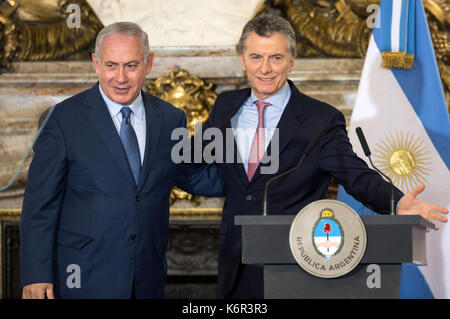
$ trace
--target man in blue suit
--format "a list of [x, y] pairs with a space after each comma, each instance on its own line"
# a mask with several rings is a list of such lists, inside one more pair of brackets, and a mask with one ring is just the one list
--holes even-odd
[[189, 166], [182, 169], [171, 160], [171, 148], [177, 142], [171, 139], [172, 130], [186, 125], [185, 113], [163, 101], [142, 91], [146, 75], [151, 71], [153, 55], [149, 51], [147, 35], [136, 24], [121, 22], [106, 27], [98, 34], [95, 52], [92, 56], [99, 84], [56, 105], [35, 146], [35, 154], [30, 167], [23, 205], [21, 223], [21, 258], [23, 298], [131, 298], [163, 298], [167, 268], [165, 254], [168, 240], [169, 196], [173, 184], [191, 193], [208, 196], [221, 196], [222, 186], [213, 166], [204, 166], [199, 169]]
[[[204, 129], [219, 128], [225, 137], [227, 129], [233, 129], [234, 136], [225, 142], [235, 147], [226, 146], [226, 150], [234, 150], [234, 162], [230, 163], [230, 154], [223, 153], [224, 160], [218, 165], [223, 179], [226, 198], [222, 215], [218, 274], [219, 296], [225, 298], [263, 298], [264, 294], [262, 267], [241, 264], [241, 228], [233, 224], [236, 214], [261, 215], [264, 189], [269, 179], [296, 166], [307, 145], [322, 126], [328, 127], [325, 133], [299, 169], [271, 184], [268, 193], [268, 214], [296, 214], [309, 203], [325, 198], [332, 176], [352, 195], [369, 207], [381, 213], [389, 213], [391, 186], [354, 153], [346, 133], [346, 125], [344, 115], [333, 107], [301, 93], [288, 78], [294, 64], [296, 55], [296, 42], [294, 30], [286, 20], [275, 16], [263, 15], [250, 20], [244, 28], [238, 46], [242, 67], [252, 88], [226, 92], [219, 95]], [[415, 197], [424, 190], [422, 185], [405, 195], [396, 188], [395, 195], [399, 214], [420, 214], [425, 218], [445, 222], [446, 218], [432, 211], [447, 213], [446, 208], [421, 202]], [[265, 158], [269, 158], [278, 160], [278, 171], [270, 173], [263, 171]], [[279, 134], [272, 135], [277, 128]]]

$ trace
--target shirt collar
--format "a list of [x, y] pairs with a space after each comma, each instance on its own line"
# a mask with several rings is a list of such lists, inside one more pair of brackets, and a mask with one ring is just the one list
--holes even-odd
[[[274, 107], [283, 110], [287, 103], [290, 97], [291, 93], [291, 89], [289, 83], [286, 81], [285, 85], [283, 87], [280, 91], [273, 95], [262, 101], [260, 102], [265, 102], [269, 103]], [[259, 100], [258, 99], [255, 95], [252, 88], [250, 99], [249, 97], [248, 103], [249, 105], [253, 105], [255, 101]]]
[[[130, 105], [125, 105], [129, 107], [130, 107], [132, 111], [136, 117], [137, 120], [141, 121], [145, 121], [145, 112], [143, 102], [142, 93], [140, 92], [138, 96]], [[104, 92], [101, 87], [101, 85], [99, 85], [99, 90], [106, 104], [111, 115], [111, 117], [113, 117], [117, 116], [124, 105], [115, 102], [110, 99]]]

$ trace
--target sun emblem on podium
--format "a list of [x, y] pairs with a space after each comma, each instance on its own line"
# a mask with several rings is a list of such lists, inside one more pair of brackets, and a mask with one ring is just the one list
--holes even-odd
[[431, 171], [432, 161], [428, 150], [423, 141], [420, 137], [416, 137], [410, 132], [396, 131], [394, 135], [391, 131], [383, 139], [378, 142], [374, 151], [374, 162], [376, 166], [392, 179], [393, 183], [404, 192], [416, 187], [418, 184], [426, 182], [428, 176]]

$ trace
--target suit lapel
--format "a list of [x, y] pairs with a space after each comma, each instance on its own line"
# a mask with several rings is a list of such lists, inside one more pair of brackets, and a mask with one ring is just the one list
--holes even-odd
[[138, 190], [139, 191], [145, 183], [149, 173], [151, 164], [157, 152], [158, 144], [163, 121], [163, 113], [159, 107], [158, 102], [151, 99], [151, 96], [143, 92], [142, 93], [144, 104], [146, 119], [146, 144], [143, 165], [141, 172], [139, 181]]
[[302, 118], [304, 111], [304, 104], [301, 97], [300, 93], [293, 83], [288, 79], [291, 89], [291, 96], [287, 105], [281, 117], [277, 126], [279, 130], [279, 154], [281, 154], [290, 141], [295, 135], [303, 122]]
[[127, 157], [118, 133], [107, 107], [106, 104], [100, 94], [98, 84], [89, 90], [86, 97], [84, 107], [85, 114], [88, 120], [111, 154], [111, 155], [125, 175], [130, 183], [134, 186], [136, 186], [128, 161]]
[[[280, 158], [282, 153], [290, 141], [296, 134], [298, 130], [301, 126], [303, 122], [303, 108], [302, 97], [300, 93], [292, 81], [288, 80], [288, 82], [291, 88], [291, 96], [279, 121], [277, 127], [279, 135], [279, 149], [278, 154], [272, 154], [271, 148], [272, 148], [272, 140], [271, 140], [263, 157], [262, 162], [267, 163], [268, 151], [271, 152], [272, 161], [274, 156], [279, 156]], [[255, 182], [259, 177], [261, 175], [260, 170], [261, 166], [259, 166], [255, 173], [250, 183], [251, 184]]]

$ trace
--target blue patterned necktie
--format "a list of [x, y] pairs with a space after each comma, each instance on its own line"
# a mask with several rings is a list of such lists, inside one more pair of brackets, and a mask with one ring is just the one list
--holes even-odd
[[122, 115], [122, 121], [120, 129], [120, 137], [127, 156], [128, 160], [136, 185], [138, 185], [141, 167], [141, 160], [139, 147], [137, 137], [130, 120], [130, 116], [132, 111], [130, 107], [123, 107], [120, 111]]

